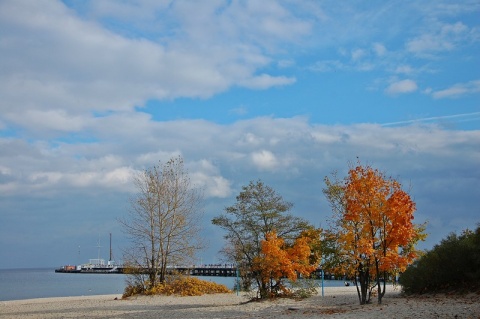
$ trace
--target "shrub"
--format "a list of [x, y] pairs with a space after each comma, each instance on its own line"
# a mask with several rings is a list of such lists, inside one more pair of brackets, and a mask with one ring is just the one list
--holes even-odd
[[404, 292], [408, 294], [457, 290], [461, 289], [466, 290], [472, 290], [480, 288], [480, 225], [474, 232], [466, 230], [459, 236], [453, 233], [449, 235], [431, 250], [406, 269], [400, 278], [400, 283]]
[[291, 287], [291, 297], [293, 298], [300, 299], [304, 299], [309, 298], [319, 293], [318, 292], [319, 285], [315, 280], [307, 279], [300, 279], [294, 282], [290, 282]]
[[123, 298], [135, 295], [141, 294], [146, 295], [167, 295], [190, 296], [198, 296], [206, 294], [225, 293], [230, 293], [231, 291], [226, 286], [212, 282], [198, 279], [193, 277], [174, 277], [161, 284], [158, 284], [149, 289], [144, 289], [145, 285], [135, 285], [137, 286], [127, 285], [123, 294]]

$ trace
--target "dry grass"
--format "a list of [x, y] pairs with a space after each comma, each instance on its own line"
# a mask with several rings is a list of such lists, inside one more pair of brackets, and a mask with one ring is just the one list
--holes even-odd
[[159, 284], [148, 290], [143, 290], [138, 287], [134, 287], [130, 286], [126, 287], [123, 297], [124, 298], [135, 295], [143, 294], [144, 295], [167, 295], [190, 296], [200, 296], [205, 294], [228, 293], [232, 292], [224, 285], [218, 284], [214, 282], [207, 281], [192, 277], [175, 277], [174, 279], [161, 284]]

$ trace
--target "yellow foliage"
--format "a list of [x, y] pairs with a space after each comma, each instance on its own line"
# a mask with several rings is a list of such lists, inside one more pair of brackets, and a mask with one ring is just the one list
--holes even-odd
[[311, 263], [310, 258], [311, 252], [310, 245], [311, 239], [307, 237], [301, 237], [297, 238], [292, 247], [286, 247], [283, 239], [277, 236], [275, 232], [267, 233], [266, 239], [261, 244], [261, 255], [255, 258], [253, 270], [261, 273], [263, 282], [266, 283], [272, 280], [278, 281], [285, 276], [292, 281], [296, 280], [299, 274], [307, 276], [316, 269], [316, 265]]
[[424, 239], [423, 228], [413, 223], [416, 206], [409, 194], [402, 189], [400, 183], [394, 179], [388, 178], [382, 173], [372, 167], [359, 165], [350, 170], [343, 189], [343, 196], [344, 210], [340, 216], [340, 228], [338, 241], [340, 245], [342, 257], [345, 262], [343, 266], [343, 272], [350, 276], [356, 276], [357, 271], [369, 271], [370, 275], [382, 277], [384, 272], [402, 272], [408, 264], [412, 263], [417, 254], [414, 247], [417, 242]]
[[231, 291], [226, 286], [212, 282], [198, 279], [193, 277], [178, 277], [171, 281], [159, 284], [148, 290], [142, 291], [137, 287], [127, 286], [123, 295], [124, 298], [137, 294], [154, 295], [167, 295], [190, 296], [198, 296], [206, 294], [225, 293], [230, 293]]

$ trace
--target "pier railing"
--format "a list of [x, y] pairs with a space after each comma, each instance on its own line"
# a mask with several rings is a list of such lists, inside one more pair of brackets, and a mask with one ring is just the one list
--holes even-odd
[[[177, 266], [168, 267], [167, 269], [171, 274], [176, 273], [180, 273], [192, 276], [208, 276], [229, 277], [233, 277], [237, 276], [237, 267], [232, 264], [209, 264], [205, 265]], [[63, 267], [54, 271], [64, 273], [74, 273], [97, 274], [123, 274], [131, 272], [131, 269], [128, 269], [122, 266], [117, 266], [112, 268], [83, 268], [79, 269], [74, 267], [71, 268], [67, 267]], [[317, 269], [311, 274], [313, 278], [321, 278], [321, 269]], [[335, 277], [327, 272], [323, 275], [325, 279], [335, 279]], [[147, 273], [147, 268], [142, 269], [137, 269], [132, 272], [143, 272]]]

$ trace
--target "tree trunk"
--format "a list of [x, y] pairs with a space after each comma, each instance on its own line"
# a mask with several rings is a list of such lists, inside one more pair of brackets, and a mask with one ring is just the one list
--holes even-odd
[[380, 304], [382, 303], [382, 299], [385, 293], [386, 281], [386, 272], [383, 272], [383, 291], [382, 289], [380, 279], [381, 279], [379, 275], [380, 274], [379, 269], [379, 263], [377, 259], [375, 266], [376, 266], [376, 270], [377, 278], [376, 277], [377, 290], [378, 304]]
[[357, 280], [355, 277], [355, 283], [357, 287], [357, 291], [360, 305], [362, 305], [366, 304], [370, 302], [370, 297], [369, 295], [367, 296], [369, 289], [370, 277], [369, 268], [364, 266], [361, 262], [357, 267], [358, 279], [359, 279], [360, 287], [360, 292], [357, 284]]
[[148, 288], [149, 289], [153, 288], [156, 282], [156, 272], [155, 263], [155, 259], [153, 256], [150, 261], [150, 266], [148, 270], [149, 277], [149, 281]]
[[378, 287], [378, 304], [381, 304], [382, 302], [382, 298], [383, 298], [385, 294], [386, 284], [386, 278], [387, 274], [388, 273], [384, 272], [383, 277], [383, 289], [382, 291], [381, 284], [378, 279], [377, 281]]

